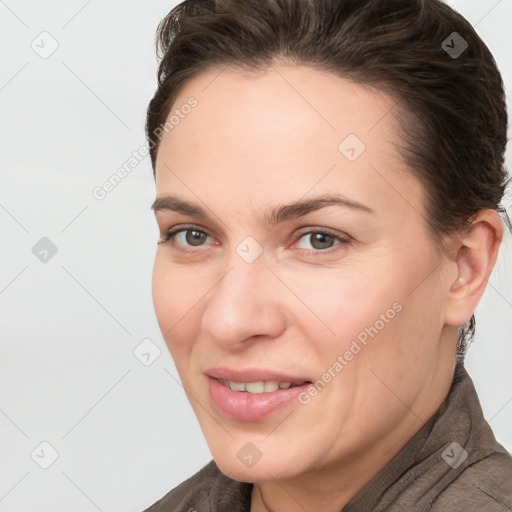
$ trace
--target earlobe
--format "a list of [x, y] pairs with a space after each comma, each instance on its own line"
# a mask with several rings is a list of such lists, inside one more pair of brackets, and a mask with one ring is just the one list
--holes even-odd
[[453, 261], [456, 266], [456, 279], [450, 283], [446, 310], [445, 324], [453, 326], [459, 326], [464, 324], [473, 314], [485, 290], [488, 280], [496, 262], [501, 241], [503, 237], [503, 225], [498, 213], [493, 210], [481, 210], [459, 241], [459, 248]]

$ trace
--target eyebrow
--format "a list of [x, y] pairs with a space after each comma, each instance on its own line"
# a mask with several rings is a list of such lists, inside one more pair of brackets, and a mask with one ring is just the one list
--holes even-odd
[[[329, 206], [340, 206], [354, 210], [369, 213], [375, 213], [373, 209], [363, 204], [340, 195], [334, 194], [328, 194], [309, 199], [301, 199], [292, 203], [275, 207], [269, 214], [265, 214], [264, 218], [267, 224], [274, 225], [284, 221], [301, 217], [306, 215], [311, 212], [316, 211]], [[163, 210], [169, 210], [186, 215], [205, 219], [210, 217], [203, 208], [199, 206], [170, 195], [165, 195], [156, 198], [151, 208], [155, 212]]]

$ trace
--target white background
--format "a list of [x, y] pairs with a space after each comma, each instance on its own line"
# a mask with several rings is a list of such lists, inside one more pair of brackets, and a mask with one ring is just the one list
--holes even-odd
[[[144, 143], [145, 110], [156, 85], [156, 64], [153, 41], [157, 23], [176, 3], [167, 1], [123, 2], [119, 0], [46, 2], [8, 0], [0, 3], [0, 223], [2, 234], [0, 269], [1, 344], [0, 419], [0, 512], [141, 511], [210, 460], [208, 448], [176, 376], [176, 372], [157, 325], [151, 299], [151, 271], [158, 232], [150, 206], [156, 192], [148, 156], [101, 202], [91, 194]], [[499, 441], [512, 451], [512, 346], [511, 237], [508, 233], [497, 268], [477, 312], [477, 338], [466, 359], [487, 416]], [[507, 86], [510, 110], [512, 93], [511, 31], [512, 0], [461, 0], [450, 2], [475, 25], [495, 56]], [[133, 354], [134, 348], [147, 337], [162, 351], [160, 356], [147, 368]], [[44, 30], [60, 45], [50, 58], [42, 59], [30, 46]], [[31, 252], [41, 237], [48, 237], [59, 251], [45, 264]], [[39, 444], [45, 440], [58, 452], [58, 459], [46, 470], [37, 465], [51, 462], [51, 449]]]

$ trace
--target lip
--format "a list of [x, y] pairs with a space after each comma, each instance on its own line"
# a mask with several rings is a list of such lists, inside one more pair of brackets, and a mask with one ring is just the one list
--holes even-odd
[[[293, 404], [297, 405], [299, 395], [306, 390], [312, 383], [306, 378], [299, 378], [284, 374], [267, 370], [234, 370], [223, 368], [218, 368], [207, 372], [208, 389], [211, 400], [214, 406], [223, 416], [240, 421], [251, 422], [262, 420]], [[281, 382], [304, 383], [287, 389], [279, 389], [275, 391], [255, 394], [247, 392], [233, 391], [217, 379], [224, 379], [236, 382], [253, 382], [274, 380]]]
[[209, 377], [237, 382], [250, 382], [269, 381], [290, 382], [295, 384], [299, 384], [311, 380], [308, 376], [299, 377], [266, 369], [259, 369], [255, 368], [251, 369], [239, 370], [222, 367], [216, 367], [205, 371], [205, 374]]

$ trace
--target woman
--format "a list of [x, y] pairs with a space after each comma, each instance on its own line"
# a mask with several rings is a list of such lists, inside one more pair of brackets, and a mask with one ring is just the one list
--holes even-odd
[[503, 162], [506, 140], [507, 116], [502, 81], [491, 54], [467, 21], [439, 0], [270, 0], [184, 2], [170, 12], [159, 27], [158, 42], [162, 54], [158, 89], [149, 106], [146, 126], [158, 194], [153, 206], [161, 235], [154, 266], [153, 299], [159, 324], [214, 460], [147, 510], [152, 511], [381, 511], [512, 510], [512, 457], [496, 440], [482, 413], [474, 387], [464, 367], [464, 353], [474, 333], [474, 313], [495, 263], [503, 232], [500, 203], [507, 183]]

